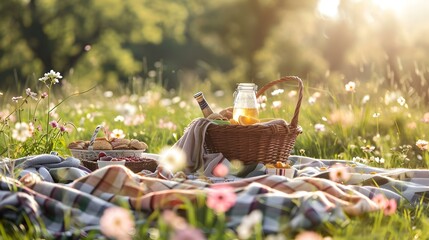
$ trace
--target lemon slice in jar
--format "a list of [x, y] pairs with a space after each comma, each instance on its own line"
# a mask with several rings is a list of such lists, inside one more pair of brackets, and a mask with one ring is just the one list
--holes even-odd
[[261, 121], [258, 119], [253, 117], [241, 115], [238, 117], [238, 121], [240, 125], [252, 125], [256, 123], [258, 123]]

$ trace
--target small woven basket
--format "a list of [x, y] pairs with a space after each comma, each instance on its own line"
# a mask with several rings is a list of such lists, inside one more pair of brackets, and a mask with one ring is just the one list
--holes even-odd
[[[154, 173], [157, 168], [158, 164], [156, 160], [154, 159], [143, 157], [145, 158], [140, 158], [140, 161], [134, 162], [125, 161], [125, 166], [131, 170], [135, 173], [141, 172], [143, 170], [148, 170]], [[84, 166], [89, 169], [89, 170], [94, 171], [98, 169], [98, 164], [96, 160], [90, 160], [80, 159], [83, 166]]]
[[238, 160], [246, 164], [251, 164], [259, 162], [266, 163], [274, 163], [278, 161], [286, 162], [295, 144], [297, 136], [302, 133], [302, 129], [298, 124], [298, 119], [303, 93], [303, 84], [301, 78], [294, 76], [287, 76], [271, 82], [261, 88], [255, 95], [258, 97], [263, 94], [266, 90], [275, 85], [283, 82], [292, 81], [297, 81], [299, 85], [298, 95], [298, 99], [291, 122], [285, 126], [278, 124], [267, 125], [257, 124], [244, 126], [242, 125], [224, 125], [210, 124], [207, 129], [205, 139], [204, 147], [208, 153], [222, 153], [228, 160]]
[[98, 165], [97, 160], [100, 152], [104, 152], [107, 156], [116, 157], [138, 157], [139, 161], [132, 162], [127, 160], [124, 165], [134, 172], [139, 172], [143, 170], [149, 170], [153, 172], [155, 171], [159, 163], [154, 159], [145, 156], [145, 150], [93, 150], [93, 144], [99, 132], [103, 127], [100, 125], [96, 127], [89, 144], [88, 149], [70, 149], [72, 156], [80, 160], [81, 160], [82, 165], [92, 171], [98, 169]]

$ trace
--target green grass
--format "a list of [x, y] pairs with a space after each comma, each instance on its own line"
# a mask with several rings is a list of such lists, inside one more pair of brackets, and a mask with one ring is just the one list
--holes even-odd
[[[2, 122], [0, 134], [0, 151], [2, 157], [13, 158], [55, 150], [62, 155], [71, 155], [66, 145], [72, 141], [82, 139], [88, 141], [97, 125], [104, 124], [108, 130], [121, 129], [126, 133], [128, 138], [135, 138], [146, 142], [149, 147], [148, 152], [158, 153], [165, 147], [175, 143], [191, 120], [201, 116], [199, 108], [192, 96], [196, 91], [202, 90], [216, 111], [232, 105], [232, 98], [228, 96], [222, 98], [214, 97], [210, 91], [199, 85], [192, 89], [168, 92], [162, 89], [159, 84], [145, 82], [138, 85], [142, 88], [130, 90], [129, 85], [109, 97], [100, 86], [88, 92], [73, 96], [61, 103], [68, 96], [77, 91], [72, 85], [52, 86], [58, 90], [50, 95], [50, 102], [54, 104], [62, 103], [50, 115], [49, 120], [55, 120], [67, 126], [69, 133], [53, 133], [46, 127], [48, 122], [47, 113], [52, 107], [47, 107], [47, 101], [43, 100], [38, 103], [31, 99], [20, 106], [9, 101], [11, 97], [7, 92], [0, 96], [2, 104]], [[397, 91], [394, 97], [388, 95], [393, 92], [381, 89], [373, 90], [380, 86], [359, 85], [354, 93], [343, 91], [344, 82], [337, 82], [340, 87], [334, 89], [306, 84], [303, 102], [300, 113], [299, 122], [305, 132], [298, 137], [293, 154], [304, 155], [317, 158], [344, 159], [350, 160], [356, 157], [366, 159], [369, 165], [391, 168], [401, 167], [410, 168], [427, 168], [429, 161], [429, 154], [415, 146], [417, 139], [429, 140], [428, 131], [429, 124], [421, 121], [425, 112], [423, 99], [407, 99], [406, 92]], [[429, 216], [426, 207], [411, 208], [401, 205], [395, 215], [387, 217], [378, 212], [352, 218], [338, 226], [323, 225], [318, 231], [326, 236], [331, 236], [335, 239], [356, 239], [372, 237], [376, 239], [428, 239]], [[208, 209], [203, 207], [193, 207], [189, 204], [184, 206], [185, 214], [192, 225], [202, 229], [224, 229], [218, 216], [207, 213]], [[283, 85], [285, 92], [275, 100], [282, 100], [282, 108], [272, 109], [269, 102], [266, 110], [261, 112], [261, 117], [279, 117], [290, 121], [296, 101], [296, 96], [288, 96], [291, 90], [295, 90], [293, 84]], [[44, 231], [30, 226], [16, 226], [10, 222], [3, 221], [0, 225], [0, 235], [4, 239], [28, 239]], [[14, 139], [11, 132], [16, 121], [34, 122], [34, 126], [41, 126], [42, 130], [38, 132], [38, 141], [30, 139], [23, 143]], [[147, 224], [142, 226], [141, 232], [151, 229], [154, 223], [166, 235], [169, 229], [158, 217], [159, 212], [154, 212], [148, 219]], [[375, 157], [386, 159], [384, 165], [374, 162]], [[284, 233], [287, 237], [292, 237], [298, 232], [291, 230]], [[315, 124], [324, 124], [324, 131], [315, 130]], [[374, 150], [370, 152], [363, 151], [366, 146], [375, 146]], [[402, 105], [397, 100], [402, 96], [408, 105]], [[4, 115], [12, 112], [11, 118], [5, 123]], [[202, 223], [196, 219], [200, 217], [207, 219]], [[366, 94], [370, 99], [363, 103]], [[309, 97], [314, 97], [313, 101], [309, 102]], [[50, 139], [45, 141], [48, 132]], [[226, 233], [233, 237], [233, 232]]]

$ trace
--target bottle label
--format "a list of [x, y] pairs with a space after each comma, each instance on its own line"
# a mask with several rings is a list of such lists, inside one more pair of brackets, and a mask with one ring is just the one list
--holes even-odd
[[200, 101], [198, 101], [198, 103], [201, 109], [204, 109], [208, 107], [208, 103], [206, 101], [202, 100]]

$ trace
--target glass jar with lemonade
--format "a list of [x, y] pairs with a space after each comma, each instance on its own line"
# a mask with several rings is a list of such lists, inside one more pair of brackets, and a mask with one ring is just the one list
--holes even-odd
[[253, 118], [258, 120], [259, 115], [257, 103], [256, 94], [257, 86], [253, 83], [239, 83], [234, 94], [234, 98], [233, 119], [239, 123], [240, 116], [244, 116]]

